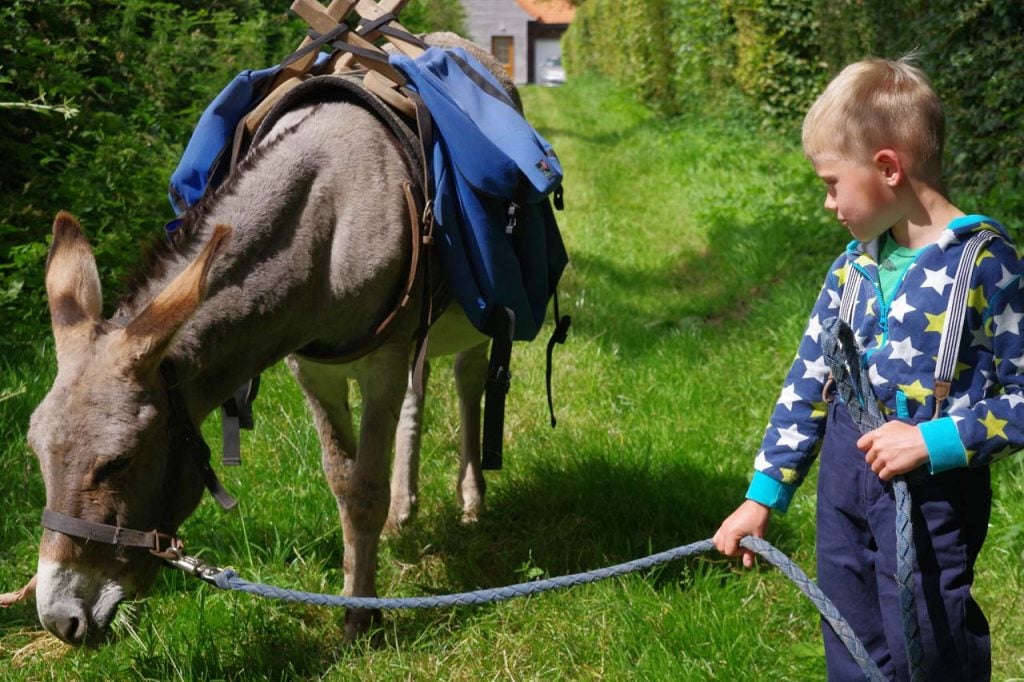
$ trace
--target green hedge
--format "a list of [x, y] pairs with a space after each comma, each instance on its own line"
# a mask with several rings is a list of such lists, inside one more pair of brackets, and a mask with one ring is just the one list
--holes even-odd
[[945, 102], [949, 124], [947, 175], [955, 200], [965, 209], [993, 213], [1018, 229], [1024, 227], [1024, 144], [1019, 131], [1024, 129], [1024, 3], [995, 0], [912, 0], [903, 4], [880, 0], [584, 0], [563, 44], [569, 73], [598, 72], [611, 77], [657, 111], [667, 114], [721, 115], [746, 110], [761, 125], [795, 138], [804, 113], [830, 78], [846, 64], [872, 54], [894, 58], [914, 50]]
[[[287, 14], [288, 0], [228, 0], [168, 2], [157, 0], [15, 0], [0, 7], [0, 153], [0, 327], [0, 350], [44, 332], [47, 319], [42, 277], [50, 225], [57, 210], [65, 209], [80, 217], [97, 253], [108, 306], [116, 298], [122, 277], [138, 257], [141, 244], [162, 236], [162, 225], [173, 217], [166, 196], [167, 181], [199, 116], [211, 99], [238, 71], [275, 64], [295, 48], [305, 34], [305, 24]], [[413, 0], [402, 15], [408, 29], [417, 31], [463, 28], [459, 0]]]

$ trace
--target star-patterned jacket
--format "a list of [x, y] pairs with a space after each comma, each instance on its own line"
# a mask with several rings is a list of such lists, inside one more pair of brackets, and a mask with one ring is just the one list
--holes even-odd
[[[960, 467], [983, 466], [1024, 447], [1024, 279], [1024, 266], [1001, 225], [983, 216], [973, 215], [953, 220], [938, 241], [922, 249], [898, 279], [893, 291], [881, 297], [878, 269], [878, 239], [868, 243], [852, 242], [830, 269], [768, 425], [747, 497], [784, 512], [815, 459], [825, 429], [827, 408], [821, 393], [829, 374], [819, 343], [822, 321], [837, 316], [849, 267], [857, 268], [863, 276], [850, 279], [861, 287], [850, 321], [877, 398], [888, 418], [919, 424], [928, 450], [932, 474]], [[966, 318], [951, 389], [939, 417], [935, 418], [934, 375], [948, 299], [965, 241], [979, 230], [995, 231], [1004, 238], [991, 240], [977, 257], [968, 296]]]

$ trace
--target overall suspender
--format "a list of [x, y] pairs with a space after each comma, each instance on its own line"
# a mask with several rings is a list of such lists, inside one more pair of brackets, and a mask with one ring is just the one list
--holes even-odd
[[[966, 317], [967, 302], [971, 280], [978, 256], [991, 241], [1000, 236], [994, 232], [986, 230], [971, 235], [964, 246], [948, 301], [939, 347], [934, 379], [935, 410], [933, 418], [940, 418], [944, 403], [949, 394], [954, 375]], [[851, 263], [846, 264], [846, 280], [840, 300], [839, 318], [852, 326], [853, 311], [856, 305], [863, 273]]]

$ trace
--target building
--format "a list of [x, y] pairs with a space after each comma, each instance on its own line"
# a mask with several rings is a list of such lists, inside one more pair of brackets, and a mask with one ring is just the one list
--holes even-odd
[[560, 38], [574, 17], [575, 8], [569, 0], [463, 0], [466, 16], [466, 27], [471, 40], [492, 52], [504, 66], [517, 84], [536, 82], [541, 66], [548, 58], [561, 58]]

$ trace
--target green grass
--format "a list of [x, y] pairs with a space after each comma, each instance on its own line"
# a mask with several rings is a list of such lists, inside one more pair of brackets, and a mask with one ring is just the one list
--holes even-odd
[[[566, 169], [566, 209], [559, 219], [572, 261], [560, 288], [561, 308], [574, 317], [570, 340], [555, 353], [556, 430], [546, 425], [543, 343], [517, 345], [507, 419], [505, 470], [488, 474], [488, 511], [476, 526], [461, 527], [454, 495], [457, 438], [450, 361], [441, 361], [433, 372], [424, 441], [421, 506], [418, 523], [383, 544], [378, 581], [383, 595], [443, 594], [587, 570], [707, 538], [742, 498], [762, 431], [827, 265], [848, 239], [820, 208], [822, 196], [795, 140], [766, 138], [728, 111], [720, 118], [658, 120], [603, 81], [583, 79], [557, 89], [525, 89], [528, 116], [554, 144]], [[816, 611], [770, 566], [744, 572], [733, 562], [709, 555], [620, 579], [491, 606], [387, 614], [380, 645], [341, 646], [342, 612], [221, 592], [165, 570], [151, 595], [118, 618], [118, 640], [101, 650], [70, 650], [40, 632], [32, 603], [0, 611], [0, 674], [15, 679], [179, 679], [644, 680], [823, 679], [824, 672]], [[243, 435], [243, 468], [222, 470], [223, 483], [242, 500], [238, 511], [223, 514], [207, 499], [182, 530], [189, 547], [251, 579], [313, 591], [340, 592], [341, 543], [335, 505], [319, 471], [319, 448], [298, 389], [280, 367], [266, 373], [254, 432]], [[0, 588], [13, 590], [32, 574], [44, 490], [23, 441], [28, 416], [53, 377], [49, 346], [0, 365], [0, 541]], [[996, 680], [1024, 677], [1024, 462], [1017, 457], [995, 467], [996, 504], [976, 592], [992, 623]], [[787, 515], [775, 518], [768, 538], [813, 574], [813, 485], [807, 484]], [[216, 452], [219, 425], [212, 419], [203, 429]]]

